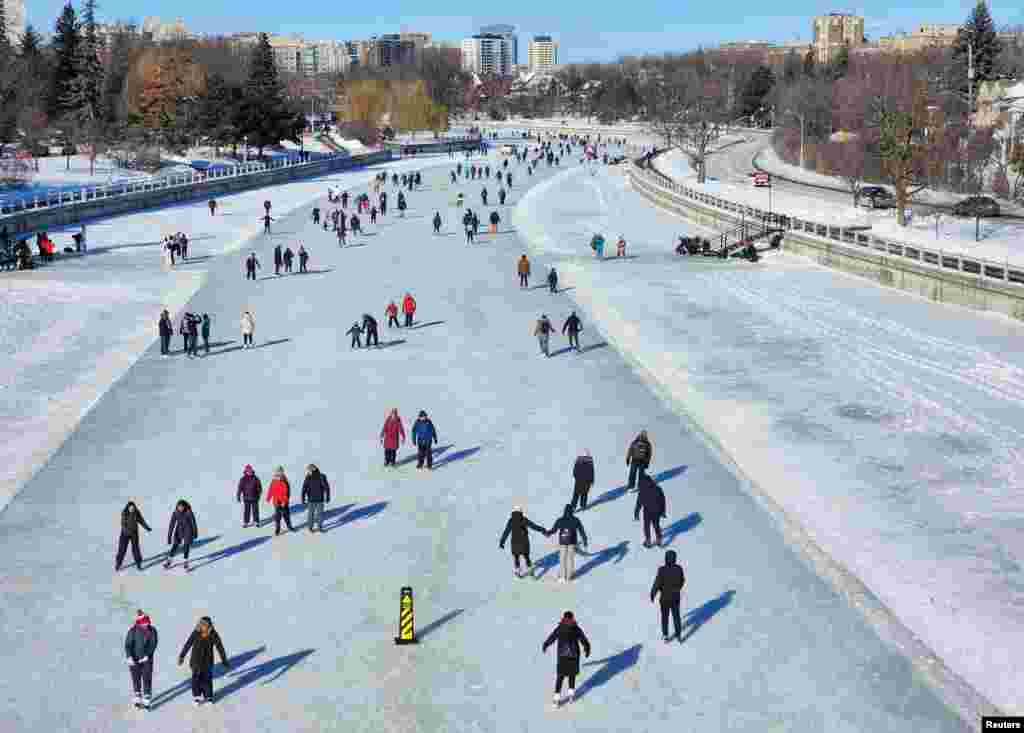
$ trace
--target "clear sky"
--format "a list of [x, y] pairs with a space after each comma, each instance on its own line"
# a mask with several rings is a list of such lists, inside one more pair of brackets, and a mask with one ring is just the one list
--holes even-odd
[[[315, 1], [292, 4], [263, 0], [223, 0], [217, 3], [199, 0], [100, 0], [99, 18], [106, 21], [157, 16], [167, 22], [181, 17], [190, 31], [212, 33], [248, 31], [303, 35], [309, 39], [352, 40], [400, 30], [430, 31], [438, 40], [457, 40], [477, 32], [480, 25], [492, 23], [515, 24], [519, 37], [519, 63], [526, 63], [527, 42], [532, 35], [550, 34], [560, 43], [559, 62], [611, 61], [624, 54], [680, 52], [727, 41], [752, 39], [778, 41], [810, 38], [812, 16], [832, 12], [851, 12], [865, 17], [866, 33], [870, 39], [896, 31], [909, 31], [921, 23], [961, 23], [967, 16], [975, 0], [948, 2], [905, 0], [894, 8], [889, 0], [874, 0], [859, 6], [826, 5], [808, 0], [793, 0], [780, 6], [758, 0], [735, 0], [724, 7], [712, 2], [686, 3], [675, 0], [590, 1], [519, 0], [513, 3], [482, 3], [477, 0], [436, 0], [431, 4], [401, 0], [344, 3]], [[26, 0], [28, 20], [48, 36], [64, 0]], [[989, 5], [997, 26], [1024, 25], [1024, 4], [1000, 0]], [[373, 11], [382, 9], [390, 12], [379, 17]]]

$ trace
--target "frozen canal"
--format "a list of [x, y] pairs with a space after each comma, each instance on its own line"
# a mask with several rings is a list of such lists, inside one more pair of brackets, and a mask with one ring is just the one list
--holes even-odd
[[[682, 259], [669, 254], [677, 237], [694, 227], [655, 210], [627, 187], [623, 174], [573, 172], [530, 201], [529, 213], [520, 219], [535, 248], [557, 258], [578, 299], [605, 325], [614, 344], [636, 360], [737, 463], [742, 472], [807, 528], [818, 544], [855, 574], [916, 634], [958, 673], [1002, 709], [1024, 712], [1024, 671], [1016, 661], [1024, 644], [1024, 490], [1021, 446], [1024, 435], [1024, 329], [1020, 324], [915, 299], [784, 255], [771, 255], [759, 264]], [[632, 260], [595, 262], [587, 245], [594, 230], [611, 242], [624, 234]]]

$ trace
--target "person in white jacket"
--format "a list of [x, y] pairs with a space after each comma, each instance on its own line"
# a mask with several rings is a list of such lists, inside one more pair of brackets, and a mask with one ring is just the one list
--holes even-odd
[[247, 310], [242, 314], [241, 321], [241, 329], [243, 340], [243, 348], [253, 348], [253, 338], [255, 327], [255, 322], [254, 317], [251, 312]]

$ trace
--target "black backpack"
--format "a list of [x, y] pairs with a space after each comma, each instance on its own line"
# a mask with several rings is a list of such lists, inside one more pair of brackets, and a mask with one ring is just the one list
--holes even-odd
[[634, 459], [641, 462], [647, 462], [650, 458], [650, 444], [645, 440], [639, 440], [634, 443], [633, 455], [634, 453]]

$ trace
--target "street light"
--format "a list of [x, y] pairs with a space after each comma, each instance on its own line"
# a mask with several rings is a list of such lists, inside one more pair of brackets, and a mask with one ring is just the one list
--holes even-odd
[[800, 168], [803, 169], [805, 160], [805, 128], [806, 114], [794, 112], [792, 109], [787, 109], [785, 114], [789, 114], [799, 119], [800, 123], [800, 147], [799, 160]]

